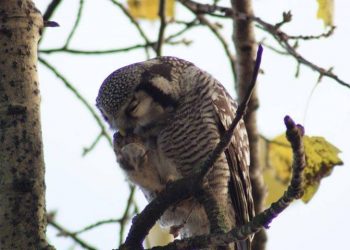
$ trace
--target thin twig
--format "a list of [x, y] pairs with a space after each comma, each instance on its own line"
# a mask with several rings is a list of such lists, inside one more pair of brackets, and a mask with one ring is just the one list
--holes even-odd
[[[188, 0], [177, 0], [180, 2], [187, 5], [191, 5], [197, 13], [202, 14], [206, 14], [216, 16], [220, 15], [221, 17], [230, 18], [234, 17], [234, 18], [242, 20], [251, 20], [255, 22], [260, 25], [262, 29], [266, 31], [274, 37], [286, 51], [300, 63], [320, 73], [321, 76], [326, 76], [334, 80], [343, 86], [350, 88], [350, 84], [341, 79], [335, 74], [333, 72], [325, 70], [325, 69], [313, 63], [305, 58], [299, 54], [293, 46], [289, 43], [289, 39], [295, 39], [299, 36], [292, 36], [287, 34], [279, 29], [278, 25], [273, 25], [265, 21], [258, 17], [254, 16], [248, 16], [244, 13], [242, 13], [235, 11], [231, 8], [214, 5], [203, 4]], [[300, 39], [306, 38], [308, 36], [301, 36]], [[326, 37], [327, 33], [322, 35], [322, 37]], [[217, 14], [218, 11], [221, 14]]]
[[48, 21], [52, 16], [55, 11], [60, 3], [61, 3], [62, 0], [52, 0], [50, 4], [48, 6], [43, 16], [43, 20], [46, 21]]
[[108, 133], [107, 132], [103, 122], [102, 121], [100, 117], [96, 112], [94, 109], [88, 102], [79, 92], [62, 74], [57, 71], [55, 67], [50, 64], [45, 60], [39, 56], [38, 60], [55, 74], [58, 78], [62, 80], [62, 81], [68, 89], [72, 91], [74, 95], [79, 99], [92, 115], [98, 124], [104, 137], [108, 140], [109, 143], [112, 147], [112, 140]]
[[185, 24], [185, 27], [182, 29], [181, 29], [175, 33], [168, 36], [165, 40], [165, 42], [167, 42], [183, 34], [188, 31], [192, 28], [199, 25], [199, 23], [196, 17], [194, 20], [193, 18], [193, 20], [189, 22], [183, 23], [181, 24]]
[[76, 234], [71, 232], [67, 230], [62, 226], [53, 220], [48, 220], [48, 224], [58, 230], [62, 236], [70, 237], [73, 241], [80, 245], [82, 248], [90, 250], [96, 250], [98, 249], [93, 246], [92, 246], [83, 240], [79, 238]]
[[160, 24], [158, 36], [158, 41], [156, 47], [156, 54], [157, 56], [161, 56], [162, 54], [162, 47], [164, 39], [164, 32], [167, 24], [166, 19], [166, 0], [160, 0], [159, 3], [159, 13], [158, 13], [160, 20]]
[[85, 227], [83, 229], [73, 232], [70, 233], [73, 235], [77, 235], [88, 231], [96, 228], [97, 227], [108, 224], [122, 223], [122, 219], [109, 219], [107, 220], [102, 220]]
[[103, 133], [101, 131], [98, 136], [97, 136], [93, 142], [89, 147], [85, 147], [83, 150], [82, 156], [85, 156], [93, 150], [98, 143], [101, 138], [103, 137]]
[[187, 1], [180, 1], [183, 5], [196, 15], [198, 20], [201, 22], [199, 23], [206, 25], [213, 33], [219, 41], [221, 44], [229, 60], [231, 68], [232, 73], [234, 77], [235, 82], [237, 78], [237, 74], [235, 66], [236, 61], [235, 57], [231, 51], [230, 52], [229, 46], [225, 39], [218, 30], [218, 29], [217, 25], [212, 24], [204, 15], [198, 14], [196, 10], [192, 5], [187, 3]]
[[123, 242], [124, 237], [124, 233], [127, 221], [129, 217], [129, 213], [131, 206], [133, 202], [135, 191], [135, 186], [129, 186], [129, 190], [130, 190], [129, 196], [127, 201], [127, 205], [124, 211], [124, 213], [121, 219], [120, 218], [120, 222], [121, 220], [120, 225], [119, 240], [119, 244], [120, 246]]
[[218, 157], [222, 154], [229, 144], [231, 140], [234, 130], [240, 120], [241, 120], [245, 113], [256, 82], [259, 71], [260, 66], [262, 57], [263, 47], [259, 45], [257, 53], [256, 61], [254, 67], [252, 78], [247, 90], [246, 94], [243, 99], [241, 103], [237, 109], [235, 117], [230, 126], [225, 133], [223, 137], [204, 163], [201, 171], [203, 178], [209, 173], [208, 169], [212, 167]]
[[[129, 19], [134, 25], [138, 31], [141, 37], [144, 39], [146, 45], [147, 44], [151, 44], [150, 40], [148, 38], [143, 30], [137, 21], [123, 5], [117, 1], [113, 0], [111, 0], [112, 3], [120, 8], [122, 11]], [[149, 55], [148, 47], [145, 47], [145, 50], [147, 58], [150, 58], [150, 53]], [[154, 49], [154, 47], [151, 48]]]
[[325, 38], [329, 37], [333, 34], [336, 27], [334, 26], [333, 26], [326, 32], [322, 33], [318, 35], [301, 35], [295, 36], [289, 35], [288, 37], [289, 39], [302, 40], [316, 40], [321, 38]]
[[[58, 23], [54, 22], [55, 21], [50, 21], [51, 18], [54, 13], [57, 9], [62, 0], [52, 0], [50, 4], [48, 6], [43, 16], [44, 23], [49, 24], [49, 22], [52, 26], [53, 27], [57, 27]], [[42, 39], [44, 36], [46, 28], [45, 27], [42, 31], [41, 38], [38, 43], [41, 44], [41, 42], [44, 40]]]
[[67, 48], [68, 47], [70, 43], [72, 38], [76, 31], [80, 22], [83, 8], [84, 2], [84, 0], [80, 0], [79, 5], [79, 7], [75, 22], [71, 31], [69, 34], [67, 39], [63, 47], [63, 48]]
[[258, 43], [261, 44], [265, 47], [263, 48], [267, 48], [276, 53], [282, 55], [289, 55], [289, 53], [285, 51], [279, 50], [278, 48], [274, 47], [271, 45], [265, 42], [265, 39], [262, 40]]
[[138, 44], [131, 46], [123, 48], [104, 50], [81, 50], [66, 48], [65, 47], [50, 49], [43, 49], [38, 51], [41, 53], [49, 54], [52, 53], [67, 53], [83, 55], [98, 55], [109, 54], [114, 53], [127, 52], [131, 50], [143, 48], [148, 47], [153, 47], [155, 43], [150, 43], [148, 44]]

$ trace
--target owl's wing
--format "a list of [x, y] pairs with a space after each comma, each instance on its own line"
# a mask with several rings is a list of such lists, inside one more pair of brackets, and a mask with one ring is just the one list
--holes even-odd
[[[225, 152], [226, 158], [229, 165], [230, 173], [231, 176], [229, 186], [229, 190], [235, 215], [237, 225], [241, 225], [249, 221], [254, 215], [254, 205], [253, 203], [251, 185], [249, 175], [249, 143], [245, 127], [244, 122], [240, 121], [235, 129], [231, 142]], [[237, 105], [222, 86], [218, 83], [215, 93], [212, 98], [218, 119], [218, 125], [221, 135], [226, 131], [231, 124], [235, 115]]]

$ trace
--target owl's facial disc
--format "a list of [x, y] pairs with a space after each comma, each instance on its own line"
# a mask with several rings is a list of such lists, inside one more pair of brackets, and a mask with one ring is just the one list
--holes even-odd
[[135, 122], [136, 126], [135, 128], [139, 126], [142, 127], [148, 126], [158, 120], [165, 111], [163, 107], [144, 91], [142, 90], [137, 90], [134, 95], [128, 106], [126, 107], [125, 112], [126, 116]]

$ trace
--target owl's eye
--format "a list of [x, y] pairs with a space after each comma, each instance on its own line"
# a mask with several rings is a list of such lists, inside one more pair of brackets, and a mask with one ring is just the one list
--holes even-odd
[[126, 111], [127, 114], [129, 115], [133, 113], [137, 108], [139, 104], [139, 101], [134, 97], [130, 104], [129, 105]]

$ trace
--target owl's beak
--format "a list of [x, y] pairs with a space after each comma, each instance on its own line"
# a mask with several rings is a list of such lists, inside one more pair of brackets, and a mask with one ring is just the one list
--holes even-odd
[[126, 136], [126, 131], [123, 129], [118, 129], [119, 133], [124, 137]]

